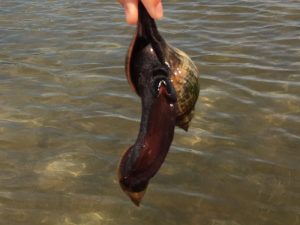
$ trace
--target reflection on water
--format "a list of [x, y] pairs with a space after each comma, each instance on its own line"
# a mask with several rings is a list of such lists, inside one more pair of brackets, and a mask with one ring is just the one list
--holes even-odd
[[141, 207], [136, 209], [120, 189], [116, 180], [116, 168], [120, 157], [125, 149], [134, 142], [139, 127], [140, 105], [139, 99], [130, 89], [125, 78], [123, 65], [126, 50], [135, 28], [125, 25], [122, 10], [115, 1], [69, 1], [65, 0], [39, 1], [1, 0], [0, 7], [0, 222], [7, 224], [89, 224], [158, 224], [267, 225], [300, 224], [300, 154], [300, 44], [300, 3], [296, 1], [273, 0], [265, 1], [216, 1], [176, 0], [165, 2], [165, 19], [158, 24], [169, 42], [189, 53], [201, 71], [201, 91], [195, 117], [188, 133], [178, 129], [168, 157], [159, 173], [152, 181]]

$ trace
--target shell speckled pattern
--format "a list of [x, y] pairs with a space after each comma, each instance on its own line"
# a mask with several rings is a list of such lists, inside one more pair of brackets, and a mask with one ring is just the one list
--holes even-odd
[[180, 50], [171, 46], [167, 45], [166, 48], [166, 59], [167, 63], [170, 68], [171, 72], [171, 81], [176, 91], [177, 97], [177, 113], [176, 125], [185, 130], [187, 130], [190, 122], [193, 117], [194, 112], [194, 108], [197, 101], [200, 89], [200, 80], [199, 73], [195, 65], [187, 54]]

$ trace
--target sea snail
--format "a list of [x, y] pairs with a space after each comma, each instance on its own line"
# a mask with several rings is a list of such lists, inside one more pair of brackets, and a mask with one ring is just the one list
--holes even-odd
[[118, 170], [118, 177], [120, 185], [123, 190], [137, 206], [139, 205], [148, 185], [150, 179], [156, 174], [163, 163], [173, 139], [175, 125], [187, 131], [192, 118], [195, 105], [199, 94], [200, 86], [200, 80], [198, 71], [196, 67], [189, 57], [183, 52], [167, 44], [159, 33], [155, 22], [150, 16], [143, 5], [139, 0], [139, 15], [136, 33], [128, 50], [125, 67], [127, 77], [129, 84], [132, 88], [140, 97], [142, 101], [142, 111], [141, 122], [138, 136], [134, 145], [129, 148], [124, 154], [120, 162]]

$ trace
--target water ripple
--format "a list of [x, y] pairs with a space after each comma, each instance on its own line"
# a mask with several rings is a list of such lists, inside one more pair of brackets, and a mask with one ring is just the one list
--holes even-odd
[[188, 132], [176, 128], [174, 140], [167, 158], [160, 171], [152, 180], [141, 208], [137, 210], [119, 189], [115, 171], [121, 155], [135, 140], [138, 131], [141, 111], [139, 98], [130, 88], [124, 73], [124, 61], [127, 49], [136, 27], [125, 24], [123, 10], [118, 3], [107, 0], [71, 1], [64, 0], [40, 1], [1, 0], [0, 15], [0, 179], [0, 220], [10, 224], [124, 224], [179, 224], [241, 224], [245, 225], [262, 224], [298, 224], [299, 220], [299, 181], [300, 107], [300, 62], [299, 36], [300, 6], [298, 1], [262, 0], [195, 1], [175, 0], [164, 2], [164, 19], [158, 22], [158, 27], [169, 43], [186, 51], [199, 67], [201, 75], [201, 90], [194, 117]]

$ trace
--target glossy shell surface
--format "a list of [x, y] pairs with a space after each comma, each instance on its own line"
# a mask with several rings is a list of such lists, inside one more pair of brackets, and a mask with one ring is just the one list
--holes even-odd
[[167, 46], [166, 51], [166, 64], [170, 67], [171, 71], [171, 76], [170, 78], [174, 87], [176, 91], [177, 97], [177, 121], [176, 125], [180, 127], [186, 131], [193, 116], [194, 110], [195, 105], [198, 98], [199, 93], [200, 89], [200, 80], [199, 73], [196, 66], [192, 61], [189, 56], [182, 51], [176, 48], [170, 47], [172, 46]]

